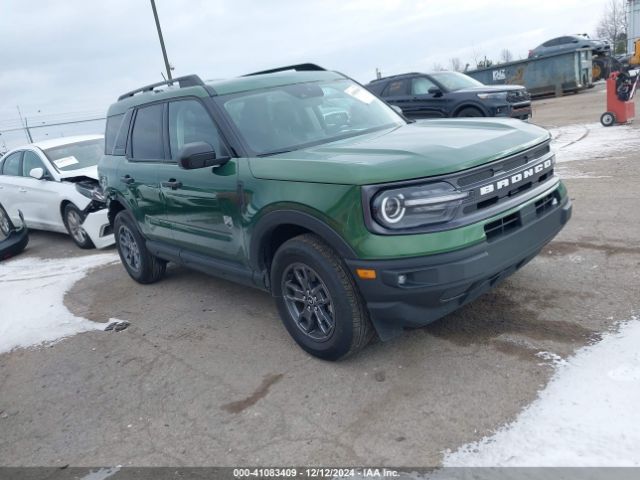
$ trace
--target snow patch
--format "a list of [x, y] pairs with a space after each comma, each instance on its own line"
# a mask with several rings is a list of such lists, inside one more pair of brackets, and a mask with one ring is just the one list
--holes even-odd
[[[640, 407], [640, 355], [637, 350], [640, 343], [640, 322], [636, 316], [628, 322], [621, 324], [618, 332], [605, 334], [599, 343], [581, 348], [576, 354], [565, 361], [556, 363], [556, 371], [551, 381], [534, 402], [522, 412], [514, 422], [502, 428], [492, 436], [463, 446], [455, 452], [446, 451], [443, 466], [602, 466], [640, 466]], [[540, 351], [539, 356], [554, 359], [553, 354]]]
[[21, 258], [0, 264], [0, 305], [2, 313], [0, 317], [0, 353], [8, 352], [16, 348], [55, 342], [61, 339], [81, 332], [104, 329], [105, 324], [91, 321], [71, 314], [64, 305], [64, 296], [69, 289], [92, 269], [118, 262], [120, 258], [115, 254], [101, 254], [81, 257], [57, 259]]
[[550, 132], [553, 138], [551, 148], [555, 151], [557, 163], [585, 160], [612, 159], [612, 152], [620, 153], [637, 151], [640, 146], [640, 132], [628, 125], [620, 125], [612, 127], [603, 127], [600, 123], [582, 124], [551, 128]]
[[560, 356], [552, 352], [542, 351], [536, 354], [538, 357], [556, 366], [566, 364], [566, 361]]
[[95, 471], [91, 470], [90, 473], [81, 478], [80, 480], [104, 480], [116, 474], [121, 470], [121, 466], [114, 467], [106, 468], [101, 468]]

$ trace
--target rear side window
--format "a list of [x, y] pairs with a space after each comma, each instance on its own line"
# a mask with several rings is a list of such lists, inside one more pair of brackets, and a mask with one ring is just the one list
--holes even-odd
[[126, 146], [132, 115], [133, 117], [133, 110], [131, 109], [126, 112], [126, 113], [120, 125], [120, 127], [115, 139], [115, 143], [113, 147], [112, 155], [119, 156], [124, 156], [126, 152]]
[[118, 115], [114, 115], [107, 118], [105, 133], [105, 155], [111, 155], [115, 144], [116, 137], [120, 129], [121, 124], [125, 114], [120, 114]]
[[164, 159], [164, 150], [162, 130], [164, 104], [156, 104], [139, 108], [137, 111], [133, 128], [131, 142], [132, 158], [138, 160], [157, 160]]
[[2, 175], [21, 176], [21, 162], [22, 152], [15, 152], [4, 159], [2, 167]]
[[391, 81], [385, 89], [382, 96], [388, 97], [405, 95], [407, 92], [407, 80], [397, 80], [395, 81]]

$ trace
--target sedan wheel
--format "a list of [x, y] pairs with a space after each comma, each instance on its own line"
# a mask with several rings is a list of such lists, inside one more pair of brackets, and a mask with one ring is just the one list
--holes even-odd
[[82, 225], [84, 219], [80, 210], [75, 205], [69, 204], [64, 208], [64, 222], [69, 234], [77, 245], [81, 248], [86, 249], [93, 248], [94, 246], [90, 238]]

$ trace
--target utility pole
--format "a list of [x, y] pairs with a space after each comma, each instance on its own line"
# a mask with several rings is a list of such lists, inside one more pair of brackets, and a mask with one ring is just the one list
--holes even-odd
[[19, 107], [17, 104], [17, 109], [19, 114], [20, 120], [23, 125], [27, 138], [29, 141], [29, 143], [33, 143], [33, 141], [29, 128], [27, 124], [26, 117], [24, 120], [23, 118]]
[[162, 33], [160, 24], [155, 3], [155, 0], [150, 0], [157, 29], [158, 34], [163, 56], [164, 61], [168, 80], [171, 81], [172, 77], [171, 70], [167, 55]]

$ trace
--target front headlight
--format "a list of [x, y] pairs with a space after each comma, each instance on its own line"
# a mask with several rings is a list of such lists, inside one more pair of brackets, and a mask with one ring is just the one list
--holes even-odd
[[483, 100], [504, 100], [506, 101], [507, 96], [507, 92], [500, 92], [496, 93], [479, 93], [477, 94], [478, 98], [482, 99]]
[[79, 183], [75, 184], [77, 191], [86, 197], [101, 203], [105, 203], [105, 197], [103, 191], [100, 186], [96, 185], [90, 187], [85, 184]]
[[450, 221], [453, 218], [464, 199], [468, 197], [468, 192], [457, 191], [453, 186], [445, 182], [434, 183], [380, 191], [373, 199], [371, 205], [373, 217], [381, 226], [391, 229], [404, 229]]

